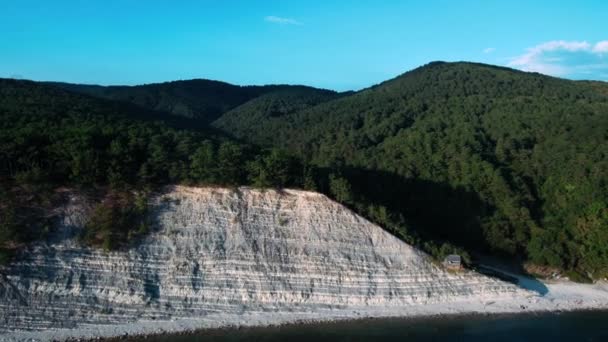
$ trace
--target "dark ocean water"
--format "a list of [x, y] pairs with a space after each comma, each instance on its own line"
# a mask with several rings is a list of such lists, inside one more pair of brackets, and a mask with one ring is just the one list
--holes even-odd
[[465, 316], [449, 318], [405, 319], [381, 319], [315, 324], [289, 325], [280, 327], [232, 329], [203, 331], [197, 334], [187, 335], [170, 335], [159, 337], [148, 337], [146, 341], [166, 342], [171, 341], [183, 342], [204, 341], [224, 342], [257, 341], [271, 342], [280, 341], [309, 341], [313, 342], [336, 341], [488, 341], [492, 342], [507, 341], [532, 341], [536, 342], [549, 341], [608, 341], [608, 312], [576, 312], [568, 313], [480, 316]]

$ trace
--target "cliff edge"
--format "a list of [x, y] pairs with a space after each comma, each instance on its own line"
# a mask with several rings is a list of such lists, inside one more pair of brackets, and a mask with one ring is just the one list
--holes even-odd
[[[348, 317], [386, 311], [406, 313], [416, 308], [471, 301], [482, 303], [528, 297], [532, 294], [511, 284], [471, 272], [451, 273], [436, 266], [428, 256], [394, 237], [382, 229], [321, 194], [306, 191], [203, 188], [176, 186], [152, 198], [150, 204], [154, 231], [133, 249], [111, 252], [81, 247], [73, 237], [86, 221], [87, 211], [76, 195], [64, 208], [56, 241], [37, 245], [22, 253], [12, 265], [0, 270], [0, 333], [9, 338], [49, 336], [63, 330], [69, 336], [115, 335], [129, 330], [103, 330], [104, 326], [151, 325], [162, 326], [161, 322], [190, 322], [187, 328], [238, 324], [262, 315], [283, 317], [281, 321], [315, 318]], [[138, 332], [155, 332], [141, 328]]]

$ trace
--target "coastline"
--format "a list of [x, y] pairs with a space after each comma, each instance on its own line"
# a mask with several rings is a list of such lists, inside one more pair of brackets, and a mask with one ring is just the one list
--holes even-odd
[[[473, 320], [478, 319], [493, 319], [514, 318], [535, 317], [543, 315], [556, 315], [582, 313], [608, 313], [608, 308], [604, 309], [598, 308], [593, 308], [589, 309], [578, 309], [566, 311], [531, 311], [515, 313], [472, 313], [450, 314], [441, 314], [421, 316], [401, 316], [379, 317], [346, 318], [342, 319], [326, 320], [298, 321], [260, 326], [229, 326], [217, 328], [204, 328], [200, 329], [176, 332], [163, 332], [156, 334], [127, 335], [105, 338], [96, 338], [85, 341], [105, 341], [109, 342], [118, 341], [131, 341], [135, 342], [148, 340], [165, 339], [176, 337], [197, 337], [204, 338], [208, 336], [215, 336], [250, 330], [278, 328], [306, 328], [307, 326], [317, 328], [320, 326], [328, 326], [334, 324], [372, 324], [378, 321], [393, 321], [410, 324], [427, 324], [436, 320], [458, 320], [469, 319]], [[79, 339], [67, 341], [83, 341]]]
[[[516, 274], [519, 286], [469, 270], [452, 274], [438, 267], [423, 253], [322, 195], [292, 190], [280, 195], [275, 192], [243, 189], [237, 196], [231, 190], [179, 187], [152, 201], [158, 229], [135, 249], [110, 253], [84, 248], [70, 238], [75, 229], [82, 227], [87, 208], [77, 197], [64, 208], [65, 214], [58, 234], [62, 241], [40, 246], [13, 266], [0, 290], [4, 295], [0, 308], [4, 324], [0, 341], [96, 340], [127, 336], [196, 333], [202, 330], [276, 326], [364, 319], [455, 317], [465, 315], [485, 315], [608, 309], [608, 284], [606, 280], [592, 284], [579, 284], [563, 280], [539, 280]], [[88, 316], [78, 317], [78, 304]], [[258, 246], [269, 246], [269, 251], [261, 252]], [[280, 221], [285, 217], [291, 218], [287, 223]], [[102, 303], [97, 308], [90, 303]]]
[[37, 332], [33, 331], [23, 331], [10, 333], [0, 337], [0, 341], [11, 341], [34, 340], [38, 341], [57, 340], [107, 340], [112, 341], [126, 338], [143, 338], [156, 335], [182, 335], [198, 334], [208, 330], [280, 326], [358, 320], [391, 318], [412, 319], [424, 319], [436, 317], [454, 317], [472, 315], [529, 314], [542, 313], [599, 310], [608, 310], [608, 283], [601, 281], [594, 284], [580, 284], [561, 280], [544, 283], [550, 291], [544, 295], [520, 296], [487, 301], [482, 298], [443, 303], [394, 307], [359, 307], [319, 309], [311, 312], [283, 311], [279, 312], [249, 311], [239, 314], [211, 314], [204, 317], [192, 318], [183, 318], [167, 321], [148, 320], [116, 325], [83, 325], [75, 329], [55, 329]]

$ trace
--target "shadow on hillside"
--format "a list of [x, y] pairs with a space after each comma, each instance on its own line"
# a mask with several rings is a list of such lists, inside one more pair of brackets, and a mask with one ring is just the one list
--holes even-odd
[[[96, 96], [76, 89], [69, 84], [51, 82], [47, 82], [46, 85], [64, 90], [82, 97], [93, 99], [97, 102], [102, 103], [109, 109], [111, 109], [116, 115], [127, 119], [138, 120], [146, 122], [161, 122], [166, 125], [175, 129], [192, 131], [209, 135], [210, 137], [225, 138], [231, 138], [228, 134], [211, 126], [210, 121], [204, 118], [200, 118], [181, 116], [167, 111], [157, 110], [122, 99], [108, 99], [103, 96]], [[216, 113], [207, 113], [212, 116], [216, 116], [220, 114], [219, 109]]]
[[545, 284], [541, 281], [528, 273], [520, 262], [503, 258], [481, 254], [474, 254], [473, 258], [474, 260], [473, 268], [481, 273], [488, 274], [484, 271], [487, 270], [493, 273], [498, 273], [498, 277], [502, 279], [502, 276], [509, 278], [516, 278], [516, 283], [523, 288], [537, 293], [541, 295], [546, 295], [549, 291]]
[[[488, 235], [482, 228], [482, 221], [492, 215], [495, 209], [492, 205], [481, 199], [477, 193], [461, 188], [454, 188], [448, 184], [413, 178], [407, 178], [390, 172], [348, 167], [340, 169], [340, 173], [348, 179], [357, 198], [356, 206], [366, 205], [383, 206], [394, 215], [401, 216], [410, 234], [420, 237], [422, 241], [449, 242], [455, 245], [464, 247], [475, 255], [490, 254], [496, 255], [496, 251], [492, 251], [487, 240]], [[491, 275], [514, 283], [543, 295], [549, 292], [543, 283], [527, 274], [523, 266], [523, 259], [505, 255], [492, 258], [492, 266], [500, 274]], [[328, 175], [332, 170], [326, 169], [321, 171]], [[486, 258], [482, 264], [487, 267]]]
[[485, 251], [489, 249], [481, 227], [481, 219], [490, 215], [494, 209], [489, 204], [484, 202], [476, 193], [462, 189], [457, 189], [445, 184], [420, 179], [408, 178], [392, 173], [383, 171], [347, 167], [341, 170], [342, 175], [348, 179], [357, 198], [358, 202], [362, 202], [368, 205], [383, 206], [394, 214], [401, 215], [410, 230], [423, 239], [431, 239], [437, 241], [448, 241], [474, 250]]

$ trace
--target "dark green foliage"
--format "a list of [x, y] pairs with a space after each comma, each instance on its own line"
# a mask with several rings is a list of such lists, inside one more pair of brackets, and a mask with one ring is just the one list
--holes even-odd
[[[279, 89], [261, 96], [245, 103], [229, 111], [221, 116], [212, 124], [218, 128], [224, 130], [230, 134], [241, 138], [256, 137], [256, 143], [261, 144], [268, 144], [275, 140], [277, 135], [281, 135], [281, 139], [289, 140], [289, 136], [282, 136], [285, 132], [280, 129], [275, 129], [274, 122], [280, 125], [284, 124], [282, 118], [296, 112], [336, 98], [341, 95], [331, 91], [299, 86], [292, 86]], [[264, 124], [264, 129], [260, 129], [260, 124]]]
[[575, 282], [582, 283], [593, 283], [593, 280], [588, 276], [579, 272], [574, 270], [569, 270], [571, 271], [566, 272], [566, 276], [571, 280]]
[[[340, 164], [348, 169], [339, 168], [356, 196], [343, 195], [346, 182], [333, 177], [329, 188], [321, 188], [390, 229], [397, 229], [406, 240], [438, 241], [425, 249], [437, 255], [444, 240], [472, 249], [483, 251], [592, 274], [596, 277], [608, 275], [608, 224], [606, 220], [608, 197], [608, 85], [600, 82], [575, 82], [479, 64], [436, 62], [371, 88], [308, 108], [275, 117], [260, 115], [246, 123], [222, 117], [214, 125], [243, 140], [268, 146], [287, 147], [314, 165], [333, 168]], [[377, 213], [378, 208], [385, 208], [387, 214]]]
[[50, 231], [51, 225], [53, 203], [57, 201], [56, 194], [41, 186], [20, 186], [10, 185], [5, 182], [0, 182], [0, 264], [7, 262], [17, 248], [32, 241], [44, 239]]
[[0, 265], [3, 265], [8, 264], [11, 259], [11, 251], [2, 247], [0, 247]]
[[216, 153], [214, 145], [211, 141], [204, 141], [194, 152], [190, 157], [190, 178], [197, 183], [206, 181], [212, 183], [219, 181], [216, 179], [217, 173], [217, 166], [215, 154]]
[[149, 229], [147, 206], [147, 197], [145, 193], [116, 192], [112, 191], [106, 195], [104, 199], [96, 205], [90, 218], [83, 231], [82, 240], [89, 245], [102, 247], [107, 250], [112, 250], [117, 249], [126, 245], [145, 235]]
[[353, 201], [353, 196], [351, 186], [348, 180], [342, 177], [337, 175], [331, 174], [329, 180], [329, 190], [331, 195], [338, 201], [347, 204], [351, 204]]
[[[395, 235], [439, 257], [453, 252], [469, 257], [463, 248], [565, 269], [580, 275], [608, 276], [608, 86], [601, 82], [575, 82], [480, 64], [436, 62], [360, 92], [340, 94], [311, 88], [282, 86], [240, 87], [200, 80], [131, 87], [91, 87], [65, 84], [61, 87], [131, 104], [101, 101], [29, 82], [0, 81], [0, 181], [21, 184], [42, 183], [110, 186], [114, 188], [143, 187], [172, 183], [229, 185], [250, 184], [260, 187], [294, 186], [324, 192], [386, 228]], [[240, 140], [236, 142], [203, 126], [214, 119], [213, 126]], [[175, 114], [199, 120], [175, 120]], [[269, 150], [262, 150], [243, 143], [253, 143]]]
[[132, 103], [142, 107], [168, 113], [179, 116], [200, 119], [206, 121], [213, 120], [226, 111], [252, 98], [258, 94], [259, 90], [253, 87], [241, 87], [221, 82], [206, 80], [190, 80], [135, 86], [113, 86], [105, 87], [93, 85], [82, 85], [55, 83], [53, 85], [101, 98]]
[[303, 168], [303, 172], [302, 187], [307, 190], [312, 191], [319, 191], [319, 188], [317, 182], [318, 177], [316, 173], [316, 168], [313, 167], [309, 165], [304, 165]]
[[254, 186], [264, 188], [272, 187], [279, 188], [285, 187], [289, 184], [302, 184], [299, 177], [303, 170], [302, 166], [298, 160], [284, 151], [274, 149], [269, 154], [260, 156], [254, 161], [249, 164], [251, 182]]
[[243, 184], [246, 179], [246, 170], [245, 166], [248, 159], [243, 148], [239, 144], [231, 142], [226, 142], [221, 144], [216, 155], [218, 156], [217, 161], [219, 172], [218, 177], [221, 184], [232, 185], [236, 185]]
[[16, 218], [15, 201], [4, 190], [0, 195], [3, 200], [0, 204], [0, 266], [9, 260], [11, 243], [15, 241], [17, 229]]
[[[201, 122], [206, 123], [213, 121], [229, 110], [266, 93], [300, 91], [308, 90], [317, 91], [324, 96], [330, 97], [334, 92], [305, 87], [275, 85], [265, 86], [238, 86], [222, 82], [202, 79], [169, 82], [134, 86], [110, 86], [106, 87], [94, 85], [84, 85], [60, 83], [48, 83], [55, 86], [105, 99], [131, 103], [141, 107], [172, 115], [196, 119]], [[275, 110], [279, 111], [283, 108], [279, 105]]]
[[[177, 129], [161, 121], [137, 120], [133, 118], [133, 107], [98, 100], [26, 81], [0, 80], [0, 174], [4, 179], [24, 183], [76, 184], [85, 187], [109, 185], [116, 188], [186, 182], [201, 184], [234, 185], [247, 184], [249, 177], [247, 164], [256, 160], [272, 161], [277, 155], [267, 153], [204, 130], [194, 130]], [[299, 177], [287, 177], [280, 181], [280, 185], [293, 185], [290, 180], [299, 181]]]
[[[148, 116], [144, 110], [129, 105], [101, 100], [28, 81], [0, 80], [0, 186], [4, 189], [0, 194], [0, 252], [5, 260], [4, 250], [11, 250], [23, 243], [41, 238], [49, 225], [45, 218], [42, 201], [36, 197], [51, 195], [53, 188], [64, 185], [109, 193], [107, 198], [98, 205], [83, 237], [83, 241], [109, 249], [118, 248], [146, 232], [149, 227], [138, 219], [144, 216], [137, 198], [126, 196], [125, 189], [147, 189], [166, 184], [183, 183], [231, 186], [248, 185], [250, 179], [257, 181], [264, 175], [264, 181], [278, 187], [299, 187], [302, 173], [301, 163], [284, 153], [267, 152], [236, 142], [208, 130], [174, 128], [172, 122], [146, 120]], [[255, 163], [261, 163], [253, 174], [247, 166]]]
[[4, 245], [6, 242], [11, 241], [15, 237], [16, 231], [16, 215], [15, 200], [11, 194], [7, 190], [0, 186], [0, 195], [3, 200], [0, 204], [0, 245]]

